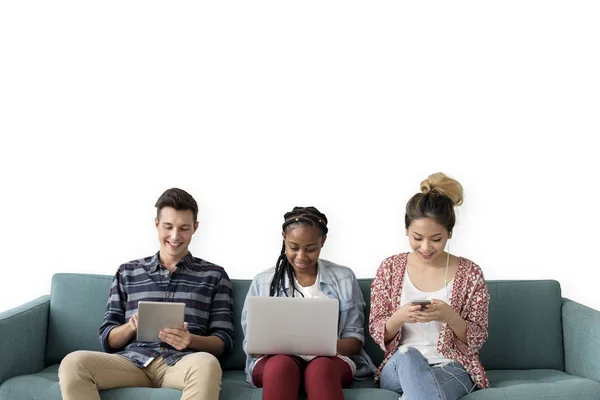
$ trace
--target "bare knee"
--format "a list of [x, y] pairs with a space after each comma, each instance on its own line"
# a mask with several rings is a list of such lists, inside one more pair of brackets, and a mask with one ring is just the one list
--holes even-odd
[[413, 369], [422, 366], [428, 366], [427, 360], [415, 347], [403, 345], [398, 348], [397, 353], [392, 356], [394, 364], [401, 369], [408, 368]]
[[411, 346], [403, 345], [398, 348], [397, 354], [398, 352], [399, 357], [406, 359], [414, 358], [417, 357], [421, 356], [421, 355], [420, 351], [413, 347]]

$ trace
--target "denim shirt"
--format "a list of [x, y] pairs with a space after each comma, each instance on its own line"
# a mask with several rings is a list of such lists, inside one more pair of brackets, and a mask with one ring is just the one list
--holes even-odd
[[[364, 345], [365, 338], [364, 333], [364, 312], [365, 302], [354, 273], [350, 268], [338, 265], [326, 260], [319, 259], [317, 263], [320, 290], [328, 297], [339, 300], [339, 314], [338, 337], [342, 339], [352, 337], [357, 339]], [[244, 304], [241, 320], [242, 329], [244, 334], [243, 348], [247, 355], [245, 371], [248, 383], [252, 383], [252, 372], [258, 359], [246, 352], [247, 297], [252, 296], [269, 296], [270, 285], [276, 268], [271, 268], [260, 273], [253, 279]], [[370, 378], [376, 369], [373, 363], [362, 347], [360, 353], [350, 357], [356, 365], [357, 369], [355, 379]], [[286, 289], [289, 293], [289, 281], [286, 275], [285, 284]], [[285, 297], [285, 293], [281, 290], [278, 296]]]

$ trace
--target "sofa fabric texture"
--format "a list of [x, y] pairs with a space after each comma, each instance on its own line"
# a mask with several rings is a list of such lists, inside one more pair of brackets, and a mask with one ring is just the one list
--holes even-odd
[[[489, 313], [489, 338], [482, 348], [480, 356], [491, 383], [491, 388], [472, 392], [462, 398], [467, 400], [522, 399], [566, 400], [571, 399], [600, 399], [600, 312], [562, 297], [559, 283], [552, 280], [532, 281], [487, 281], [491, 297]], [[83, 349], [101, 351], [98, 333], [105, 309], [112, 278], [106, 275], [76, 274], [56, 274], [53, 278], [50, 296], [45, 296], [9, 311], [0, 313], [0, 400], [48, 400], [61, 399], [57, 372], [60, 361], [70, 352]], [[233, 280], [233, 286], [236, 335], [232, 352], [220, 360], [224, 371], [220, 398], [226, 400], [242, 400], [261, 399], [262, 390], [253, 387], [244, 380], [245, 354], [242, 349], [243, 336], [240, 324], [241, 311], [251, 280]], [[173, 389], [124, 388], [99, 392], [103, 400], [180, 399], [181, 391]], [[344, 390], [344, 399], [397, 400], [398, 394], [375, 387], [373, 379], [362, 381], [354, 381], [351, 387]], [[383, 360], [383, 352], [367, 334], [364, 348], [377, 366]], [[367, 304], [365, 308], [365, 324], [368, 323], [371, 279], [358, 279]]]

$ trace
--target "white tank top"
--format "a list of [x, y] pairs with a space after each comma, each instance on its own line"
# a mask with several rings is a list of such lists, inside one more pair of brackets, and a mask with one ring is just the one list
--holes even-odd
[[294, 276], [295, 287], [303, 294], [305, 298], [327, 298], [327, 295], [320, 290], [319, 283], [319, 279], [320, 275], [318, 273], [314, 284], [310, 286], [305, 287], [300, 285], [300, 284]]
[[[435, 321], [427, 323], [405, 323], [402, 328], [401, 337], [401, 344], [414, 347], [421, 352], [423, 356], [427, 359], [429, 364], [435, 364], [452, 361], [437, 353], [437, 345], [443, 322]], [[453, 279], [449, 282], [447, 286], [435, 292], [423, 292], [416, 288], [410, 279], [407, 268], [404, 275], [404, 282], [401, 295], [400, 307], [415, 300], [424, 300], [439, 299], [449, 304], [449, 299], [451, 294]]]

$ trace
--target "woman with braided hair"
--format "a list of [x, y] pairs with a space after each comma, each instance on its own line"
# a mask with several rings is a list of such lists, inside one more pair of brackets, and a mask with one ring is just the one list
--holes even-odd
[[371, 287], [370, 334], [385, 352], [385, 357], [374, 377], [381, 387], [402, 394], [403, 398], [423, 400], [455, 400], [478, 388], [488, 388], [489, 383], [479, 357], [479, 350], [488, 337], [488, 306], [490, 297], [483, 274], [479, 266], [466, 258], [451, 255], [448, 247], [455, 223], [455, 207], [463, 203], [463, 189], [459, 182], [441, 173], [435, 173], [421, 183], [421, 191], [413, 196], [406, 205], [405, 227], [412, 252], [393, 255], [381, 263]]
[[[364, 299], [355, 276], [351, 269], [319, 258], [320, 252], [326, 240], [328, 229], [326, 216], [314, 207], [296, 207], [291, 211], [285, 214], [282, 229], [283, 243], [281, 252], [275, 267], [258, 274], [253, 280], [247, 296], [325, 297], [336, 298], [340, 303], [337, 349], [337, 355], [333, 357], [317, 357], [278, 355], [267, 355], [259, 358], [247, 353], [246, 370], [247, 380], [255, 386], [263, 388], [263, 400], [280, 400], [297, 399], [301, 381], [309, 400], [343, 400], [342, 388], [350, 385], [353, 378], [370, 377], [376, 368], [363, 349], [364, 337]], [[247, 309], [245, 303], [242, 315], [242, 329], [246, 332]]]

